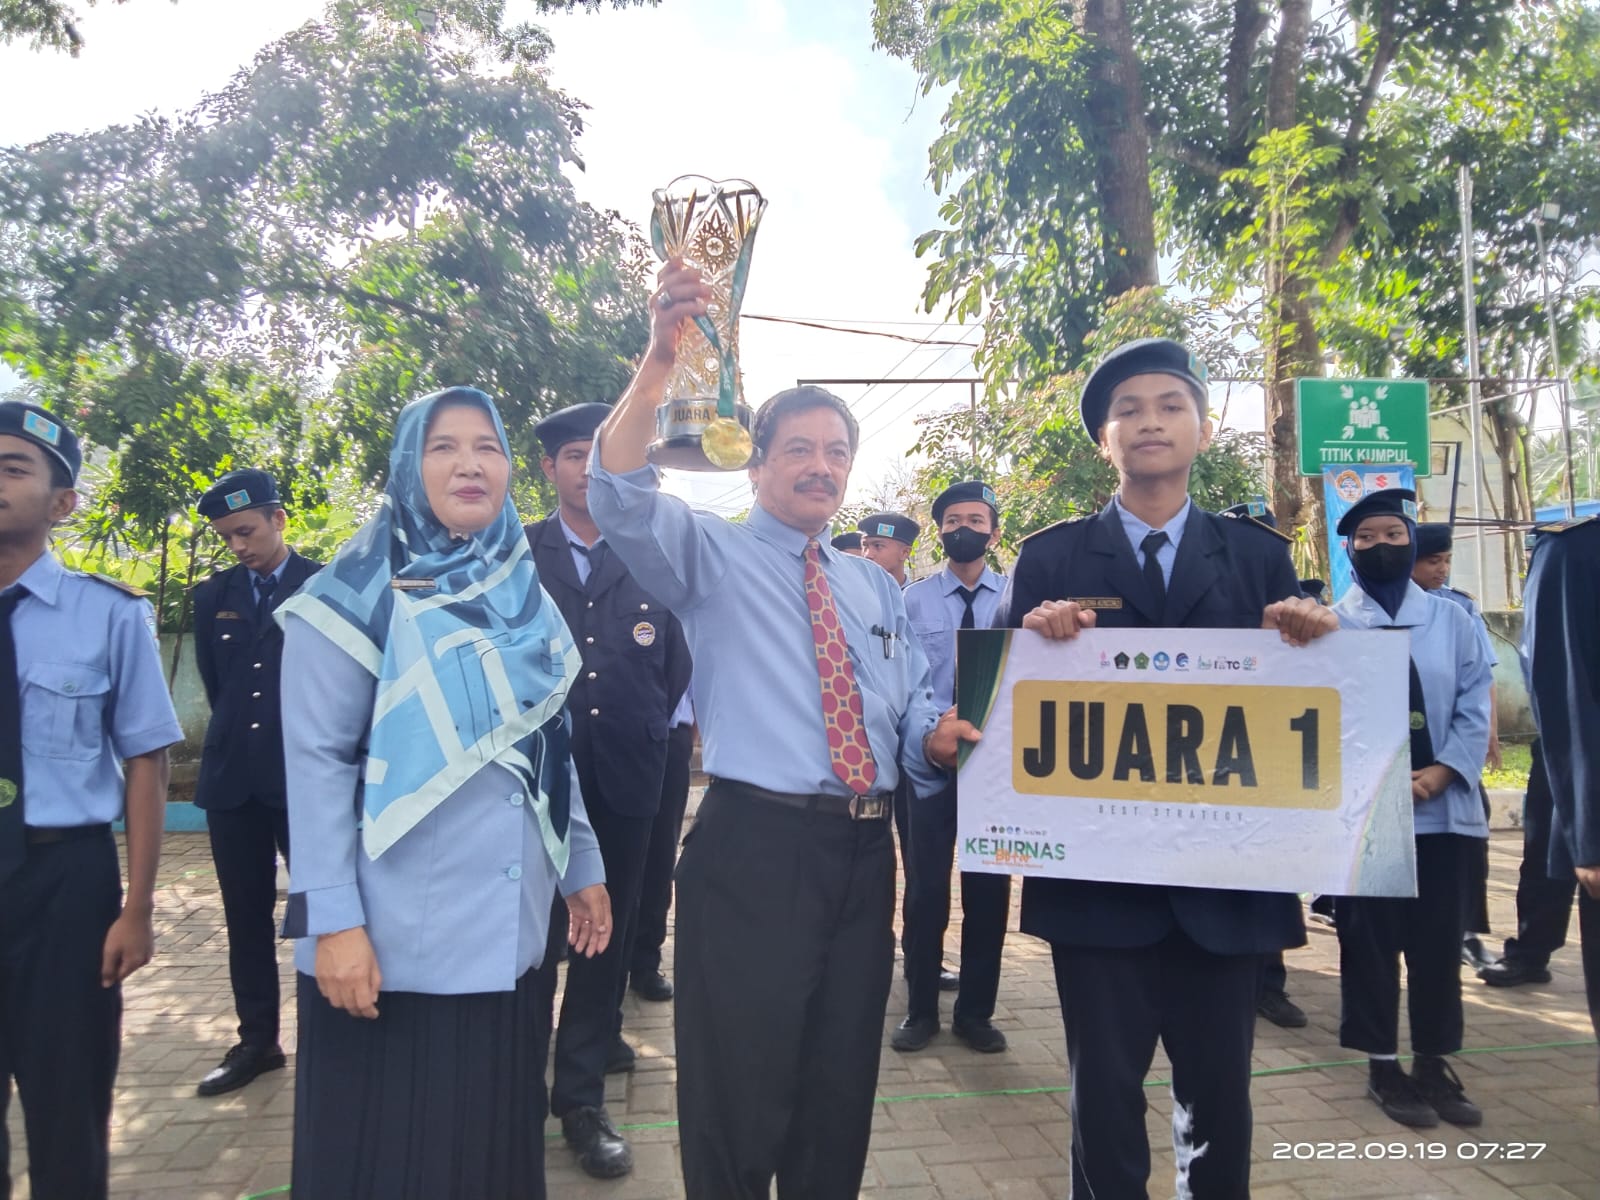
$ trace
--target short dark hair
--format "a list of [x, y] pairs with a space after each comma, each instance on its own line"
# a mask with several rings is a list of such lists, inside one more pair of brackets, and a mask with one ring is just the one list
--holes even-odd
[[821, 387], [805, 385], [778, 392], [763, 403], [755, 416], [751, 432], [754, 449], [751, 465], [758, 465], [765, 460], [779, 422], [784, 416], [818, 408], [830, 408], [840, 415], [846, 427], [852, 458], [856, 453], [859, 443], [859, 425], [852, 412], [840, 397]]

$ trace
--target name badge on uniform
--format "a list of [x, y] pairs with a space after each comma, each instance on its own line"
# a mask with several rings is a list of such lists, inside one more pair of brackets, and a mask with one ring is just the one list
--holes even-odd
[[1067, 601], [1077, 604], [1081, 609], [1100, 610], [1118, 610], [1124, 607], [1122, 597], [1069, 597]]
[[437, 586], [434, 578], [407, 578], [393, 577], [391, 581], [391, 588], [397, 591], [408, 592], [427, 590], [432, 590]]
[[632, 634], [636, 644], [642, 647], [650, 647], [656, 639], [657, 634], [654, 625], [648, 622], [641, 621], [633, 627]]
[[216, 620], [242, 620], [244, 619], [240, 613], [229, 610], [221, 610], [216, 615]]

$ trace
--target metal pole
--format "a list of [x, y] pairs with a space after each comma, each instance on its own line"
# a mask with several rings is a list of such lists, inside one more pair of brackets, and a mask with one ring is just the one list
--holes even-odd
[[[1458, 171], [1460, 211], [1462, 230], [1463, 316], [1468, 361], [1473, 510], [1474, 519], [1480, 521], [1484, 518], [1482, 485], [1480, 368], [1473, 273], [1472, 183], [1469, 168], [1463, 164]], [[1487, 604], [1486, 563], [1483, 529], [1480, 525], [1474, 531], [1476, 576], [1474, 581], [1482, 603]]]
[[977, 459], [977, 402], [976, 393], [977, 385], [975, 381], [969, 384], [969, 394], [971, 421], [971, 427], [969, 439], [969, 453], [976, 471]]
[[1557, 403], [1561, 415], [1565, 457], [1564, 487], [1566, 498], [1566, 514], [1569, 519], [1575, 516], [1575, 504], [1576, 492], [1573, 462], [1573, 449], [1569, 397], [1561, 369], [1556, 320], [1549, 289], [1549, 271], [1547, 247], [1542, 234], [1543, 214], [1542, 210], [1533, 217], [1540, 263], [1541, 285], [1548, 326], [1551, 373], [1558, 381]]

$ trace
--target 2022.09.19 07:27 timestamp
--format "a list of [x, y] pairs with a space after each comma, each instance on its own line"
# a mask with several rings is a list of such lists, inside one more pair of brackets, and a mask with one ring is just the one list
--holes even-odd
[[1530, 1142], [1489, 1142], [1465, 1141], [1458, 1143], [1431, 1141], [1326, 1141], [1322, 1142], [1274, 1142], [1272, 1156], [1273, 1160], [1367, 1160], [1451, 1161], [1458, 1162], [1483, 1161], [1531, 1161], [1541, 1156], [1548, 1143]]

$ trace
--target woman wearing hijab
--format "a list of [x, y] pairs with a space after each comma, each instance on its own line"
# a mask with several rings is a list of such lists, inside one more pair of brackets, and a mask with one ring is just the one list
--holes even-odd
[[[1341, 1044], [1369, 1054], [1369, 1095], [1393, 1121], [1419, 1128], [1435, 1127], [1441, 1119], [1460, 1126], [1477, 1126], [1483, 1118], [1445, 1057], [1461, 1049], [1463, 1033], [1460, 948], [1467, 917], [1472, 860], [1489, 832], [1476, 789], [1488, 741], [1490, 670], [1480, 638], [1463, 610], [1424, 591], [1410, 579], [1416, 551], [1415, 493], [1407, 489], [1387, 489], [1362, 498], [1337, 524], [1354, 568], [1355, 584], [1333, 608], [1345, 628], [1407, 630], [1410, 644], [1410, 722], [1417, 886], [1416, 899], [1354, 897], [1337, 900], [1337, 930], [1341, 953]], [[1401, 955], [1406, 963], [1413, 1064], [1409, 1076], [1397, 1061]]]
[[542, 589], [508, 488], [511, 462], [507, 438], [488, 395], [453, 387], [408, 404], [398, 418], [386, 491], [378, 514], [278, 614], [285, 627], [283, 706], [291, 836], [297, 846], [284, 933], [296, 937], [299, 1030], [292, 1190], [295, 1200], [515, 1200], [542, 1198], [548, 998], [540, 1003], [546, 933], [555, 888], [567, 896], [572, 947], [590, 956], [605, 948], [611, 923], [600, 854], [573, 776], [563, 716], [564, 698], [580, 661], [559, 612]]

